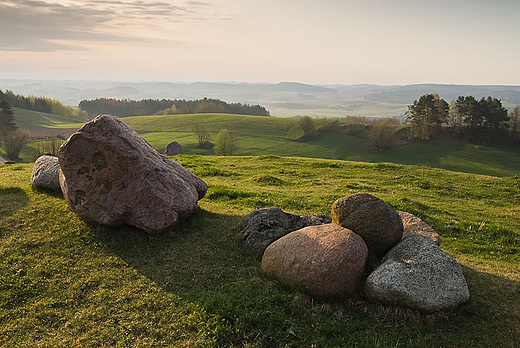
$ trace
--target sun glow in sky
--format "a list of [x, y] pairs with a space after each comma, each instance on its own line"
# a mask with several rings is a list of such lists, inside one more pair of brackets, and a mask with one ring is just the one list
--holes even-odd
[[92, 79], [182, 81], [220, 81], [269, 82], [292, 81], [319, 84], [351, 84], [366, 83], [389, 84], [433, 83], [520, 85], [520, 19], [520, 1], [514, 0], [441, 0], [433, 1], [411, 0], [202, 0], [198, 1], [136, 0], [0, 0], [0, 78], [55, 79]]

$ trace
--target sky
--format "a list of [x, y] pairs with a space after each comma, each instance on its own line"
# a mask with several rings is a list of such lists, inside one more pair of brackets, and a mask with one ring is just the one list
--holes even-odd
[[379, 84], [384, 85], [426, 83], [520, 85], [520, 1], [516, 0], [319, 0], [86, 0], [0, 0], [0, 79], [102, 80], [191, 82], [198, 81], [276, 82], [291, 81], [313, 84]]

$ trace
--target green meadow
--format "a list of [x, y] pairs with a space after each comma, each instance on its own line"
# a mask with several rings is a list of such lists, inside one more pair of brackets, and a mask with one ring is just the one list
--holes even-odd
[[[160, 236], [151, 236], [128, 226], [113, 228], [87, 225], [71, 212], [61, 195], [33, 190], [29, 183], [32, 168], [30, 164], [0, 165], [0, 346], [7, 347], [495, 347], [517, 347], [520, 339], [520, 178], [467, 174], [420, 166], [272, 156], [213, 156], [181, 155], [173, 158], [208, 182], [209, 190], [193, 217]], [[416, 214], [436, 229], [442, 239], [441, 247], [461, 263], [471, 294], [469, 301], [451, 312], [425, 313], [368, 303], [362, 296], [329, 301], [317, 299], [265, 277], [259, 269], [262, 253], [243, 244], [240, 231], [244, 216], [255, 208], [278, 206], [291, 213], [330, 213], [330, 207], [336, 199], [357, 192], [366, 192], [382, 198], [396, 208]]]
[[303, 134], [296, 119], [216, 114], [197, 114], [193, 115], [147, 116], [123, 118], [132, 127], [142, 133], [143, 137], [159, 152], [163, 152], [166, 145], [173, 141], [179, 142], [183, 147], [183, 153], [188, 154], [213, 155], [213, 149], [200, 149], [193, 128], [195, 124], [202, 124], [211, 132], [213, 140], [223, 127], [235, 131], [239, 138], [240, 147], [237, 155], [260, 155], [271, 154], [281, 156], [294, 156], [372, 162], [391, 162], [401, 164], [416, 164], [463, 172], [499, 176], [509, 176], [520, 175], [520, 150], [513, 148], [502, 148], [469, 144], [461, 141], [447, 140], [438, 140], [426, 143], [409, 143], [395, 146], [383, 152], [371, 151], [367, 132], [356, 135], [349, 135], [337, 129], [326, 131], [304, 141], [297, 141]]
[[[210, 132], [213, 140], [221, 129], [226, 128], [235, 131], [239, 139], [239, 149], [237, 155], [243, 156], [250, 155], [256, 156], [270, 154], [275, 155], [358, 161], [373, 163], [388, 162], [403, 164], [416, 164], [462, 172], [498, 176], [509, 176], [520, 175], [520, 150], [516, 148], [498, 147], [475, 145], [453, 140], [437, 140], [426, 143], [400, 143], [383, 152], [371, 151], [368, 131], [353, 135], [346, 134], [338, 127], [326, 131], [304, 141], [297, 141], [304, 134], [298, 125], [299, 119], [221, 114], [193, 114], [187, 115], [145, 116], [122, 118], [142, 135], [158, 152], [163, 153], [166, 145], [173, 141], [179, 142], [183, 147], [183, 154], [213, 155], [213, 148], [199, 148], [194, 130], [196, 124], [204, 125]], [[67, 119], [60, 116], [19, 109], [15, 109], [16, 118], [22, 128], [27, 124], [40, 131], [44, 129], [56, 131], [81, 128], [82, 124], [73, 119]], [[36, 142], [20, 155], [24, 161], [34, 160], [31, 147], [36, 147]]]

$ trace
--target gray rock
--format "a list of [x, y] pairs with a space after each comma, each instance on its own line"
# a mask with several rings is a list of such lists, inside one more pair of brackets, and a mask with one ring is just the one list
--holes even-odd
[[63, 194], [71, 209], [84, 221], [110, 226], [128, 224], [144, 230], [149, 233], [159, 233], [173, 226], [179, 221], [187, 218], [198, 208], [197, 201], [205, 196], [207, 185], [199, 178], [176, 162], [158, 153], [127, 124], [115, 117], [102, 114], [86, 124], [77, 132], [73, 134], [59, 150], [59, 161], [61, 169], [60, 182]]
[[38, 158], [35, 162], [33, 168], [31, 178], [31, 186], [34, 188], [41, 188], [56, 191], [61, 191], [59, 180], [59, 174], [60, 168], [59, 164], [58, 157], [53, 156], [49, 155], [43, 155]]
[[332, 219], [326, 215], [314, 214], [306, 216], [292, 214], [283, 212], [281, 208], [266, 208], [255, 210], [247, 215], [243, 224], [242, 233], [247, 243], [252, 246], [260, 248], [265, 247], [281, 237], [291, 232], [307, 226], [318, 225], [331, 223]]
[[469, 299], [469, 291], [461, 267], [455, 259], [440, 249], [430, 238], [417, 234], [413, 234], [405, 238], [392, 249], [383, 259], [383, 263], [367, 277], [364, 289], [367, 297], [370, 301], [397, 306], [401, 306], [430, 312], [435, 311], [451, 309], [463, 303]]
[[371, 254], [382, 256], [402, 239], [403, 229], [402, 221], [397, 211], [381, 199], [366, 193], [357, 193], [350, 196], [338, 199], [333, 205], [331, 215], [334, 223], [338, 224], [355, 232], [361, 236], [365, 241]]
[[431, 227], [422, 220], [416, 216], [408, 212], [398, 211], [399, 215], [402, 220], [404, 229], [402, 238], [412, 234], [420, 234], [430, 238], [440, 247], [441, 241], [439, 234]]
[[361, 237], [353, 232], [338, 225], [332, 223], [316, 226], [311, 226], [292, 232], [277, 240], [268, 246], [263, 255], [261, 267], [266, 274], [273, 277], [286, 284], [305, 289], [313, 295], [320, 297], [341, 297], [354, 294], [359, 288], [363, 278], [368, 251], [366, 244]]
[[165, 155], [172, 156], [174, 156], [182, 153], [182, 145], [181, 145], [177, 142], [174, 141], [167, 145], [165, 149]]

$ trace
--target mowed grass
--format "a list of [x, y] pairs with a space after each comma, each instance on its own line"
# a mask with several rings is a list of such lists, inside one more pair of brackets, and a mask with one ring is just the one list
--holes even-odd
[[[229, 157], [182, 155], [173, 158], [204, 179], [209, 185], [208, 195], [200, 202], [201, 209], [188, 220], [161, 236], [150, 236], [131, 227], [108, 228], [86, 225], [71, 212], [61, 196], [32, 190], [29, 184], [31, 164], [0, 165], [0, 346], [9, 347], [371, 347], [517, 347], [520, 340], [520, 210], [520, 179], [472, 175], [431, 168], [383, 163], [375, 164], [273, 156]], [[244, 216], [255, 208], [277, 206], [291, 213], [329, 213], [335, 199], [356, 192], [368, 192], [385, 200], [395, 207], [418, 215], [438, 231], [442, 239], [442, 247], [462, 264], [471, 294], [470, 301], [451, 312], [424, 313], [366, 303], [363, 296], [335, 301], [318, 300], [263, 276], [259, 267], [262, 253], [243, 244], [240, 231]]]

